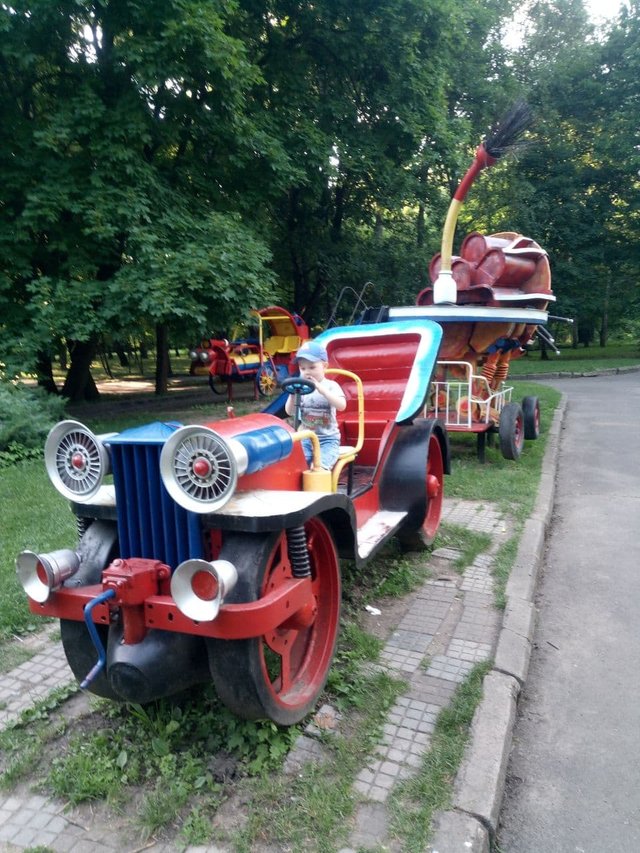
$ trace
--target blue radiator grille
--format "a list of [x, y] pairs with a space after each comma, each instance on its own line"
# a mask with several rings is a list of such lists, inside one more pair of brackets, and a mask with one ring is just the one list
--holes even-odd
[[111, 446], [111, 459], [116, 496], [120, 556], [125, 559], [131, 557], [161, 560], [173, 569], [185, 559], [205, 557], [199, 516], [184, 509], [175, 503], [166, 490], [160, 478], [160, 454], [163, 446], [157, 443], [147, 444], [121, 443], [113, 442]]

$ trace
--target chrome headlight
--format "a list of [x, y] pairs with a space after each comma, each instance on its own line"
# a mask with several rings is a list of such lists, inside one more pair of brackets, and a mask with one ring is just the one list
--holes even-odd
[[59, 422], [50, 432], [45, 443], [44, 455], [46, 470], [55, 488], [68, 499], [83, 502], [89, 501], [98, 491], [105, 477], [110, 471], [110, 461], [109, 454], [103, 442], [81, 423], [71, 420]]

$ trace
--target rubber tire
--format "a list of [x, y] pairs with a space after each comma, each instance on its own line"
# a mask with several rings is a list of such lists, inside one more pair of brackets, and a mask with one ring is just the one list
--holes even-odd
[[432, 433], [429, 438], [427, 453], [426, 478], [426, 511], [421, 527], [412, 530], [402, 529], [398, 534], [397, 538], [405, 550], [423, 550], [432, 545], [436, 537], [441, 520], [444, 489], [444, 462], [441, 444], [436, 434]]
[[[312, 518], [305, 524], [317, 610], [315, 621], [309, 627], [276, 631], [272, 635], [243, 640], [207, 640], [210, 672], [219, 697], [236, 715], [248, 719], [269, 719], [280, 725], [293, 725], [303, 719], [314, 707], [324, 687], [334, 655], [340, 623], [341, 591], [339, 561], [331, 533], [320, 518]], [[225, 603], [251, 602], [292, 575], [287, 550], [286, 535], [283, 531], [266, 534], [227, 534], [219, 557], [234, 563], [238, 571], [238, 581]], [[280, 686], [284, 660], [290, 666], [288, 690], [284, 694]], [[274, 645], [289, 652], [288, 659], [272, 649]], [[296, 650], [299, 656], [295, 661], [291, 656]]]
[[216, 375], [209, 374], [208, 379], [208, 383], [210, 388], [213, 393], [217, 396], [227, 393], [228, 388], [226, 380]]
[[518, 403], [511, 402], [506, 404], [502, 410], [499, 423], [499, 438], [500, 450], [504, 458], [510, 460], [517, 460], [520, 456], [522, 452], [524, 441], [524, 420], [522, 408]]
[[[78, 551], [83, 557], [81, 569], [77, 575], [72, 577], [65, 585], [71, 587], [96, 584], [100, 583], [103, 571], [117, 555], [117, 530], [114, 522], [94, 521], [78, 546]], [[60, 619], [61, 640], [67, 661], [72, 672], [78, 682], [82, 682], [98, 660], [98, 654], [84, 621]], [[104, 667], [91, 682], [88, 691], [101, 697], [118, 701], [123, 701], [109, 684]], [[98, 635], [105, 649], [107, 647], [109, 627], [105, 625], [96, 625]], [[104, 532], [104, 546], [101, 550], [95, 543], [96, 531]], [[86, 545], [90, 540], [91, 546]]]
[[535, 396], [525, 396], [522, 401], [522, 407], [524, 422], [524, 436], [525, 440], [534, 440], [538, 438], [540, 433], [540, 410], [539, 399]]

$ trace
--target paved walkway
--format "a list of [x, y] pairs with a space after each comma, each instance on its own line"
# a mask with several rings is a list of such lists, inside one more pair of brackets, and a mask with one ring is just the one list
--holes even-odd
[[[448, 549], [435, 550], [431, 563], [435, 575], [408, 599], [408, 607], [384, 646], [381, 663], [386, 669], [394, 671], [407, 680], [408, 688], [388, 714], [383, 739], [355, 779], [354, 788], [360, 798], [348, 850], [380, 849], [381, 844], [397, 850], [388, 835], [387, 800], [395, 785], [415, 773], [429, 747], [438, 713], [447, 706], [457, 686], [477, 663], [496, 657], [504, 615], [494, 605], [492, 565], [496, 551], [507, 536], [509, 520], [501, 517], [491, 504], [446, 500], [442, 521], [491, 535], [491, 546], [460, 574], [451, 566], [459, 552]], [[65, 803], [20, 788], [8, 795], [0, 795], [0, 852], [11, 853], [40, 845], [62, 853], [88, 853], [97, 849], [126, 853], [143, 848], [126, 833], [122, 835], [97, 821], [89, 826], [74, 818], [74, 811], [65, 811]], [[5, 725], [53, 688], [72, 681], [59, 641], [46, 644], [33, 658], [0, 678], [0, 725]], [[323, 748], [316, 736], [319, 718], [333, 715], [332, 708], [322, 708], [295, 744], [285, 763], [284, 773], [298, 773], [301, 763], [319, 758]], [[483, 844], [488, 834], [481, 824], [470, 825], [465, 814], [463, 824]], [[188, 847], [188, 853], [226, 853], [229, 847]], [[143, 847], [161, 853], [176, 851], [176, 844], [161, 842]], [[450, 814], [440, 818], [448, 839], [458, 837], [449, 833]], [[455, 833], [460, 829], [453, 814]], [[472, 849], [465, 841], [464, 847], [450, 849]]]

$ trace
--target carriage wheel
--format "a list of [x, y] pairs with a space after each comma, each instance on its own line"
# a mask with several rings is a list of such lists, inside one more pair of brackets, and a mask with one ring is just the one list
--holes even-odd
[[534, 396], [528, 396], [523, 398], [522, 403], [522, 407], [524, 423], [524, 436], [525, 440], [534, 440], [538, 438], [540, 433], [540, 407], [538, 398]]
[[[339, 628], [341, 592], [339, 563], [333, 539], [326, 525], [317, 517], [305, 524], [315, 606], [306, 624], [277, 629], [259, 638], [231, 641], [212, 639], [207, 641], [210, 672], [220, 698], [236, 715], [249, 719], [270, 719], [279, 725], [292, 725], [304, 718], [314, 706], [325, 684], [333, 657]], [[238, 571], [238, 582], [226, 602], [233, 603], [253, 601], [277, 587], [292, 576], [285, 532], [261, 535], [228, 534], [219, 558], [233, 561]]]
[[508, 403], [503, 408], [500, 416], [499, 425], [499, 435], [500, 449], [504, 458], [512, 460], [517, 460], [520, 456], [522, 452], [524, 441], [524, 424], [523, 411], [520, 405], [516, 403]]
[[429, 438], [427, 453], [426, 484], [426, 510], [422, 525], [416, 529], [403, 529], [399, 531], [398, 538], [404, 549], [411, 550], [421, 550], [431, 545], [435, 539], [441, 520], [444, 491], [444, 464], [441, 444], [436, 435], [432, 433]]
[[221, 377], [217, 375], [209, 374], [208, 380], [209, 386], [214, 394], [219, 395], [223, 394], [228, 393], [228, 384], [226, 380]]
[[276, 372], [271, 361], [265, 361], [260, 367], [256, 376], [256, 382], [259, 393], [263, 396], [268, 397], [272, 396], [275, 392], [278, 386], [278, 381]]

